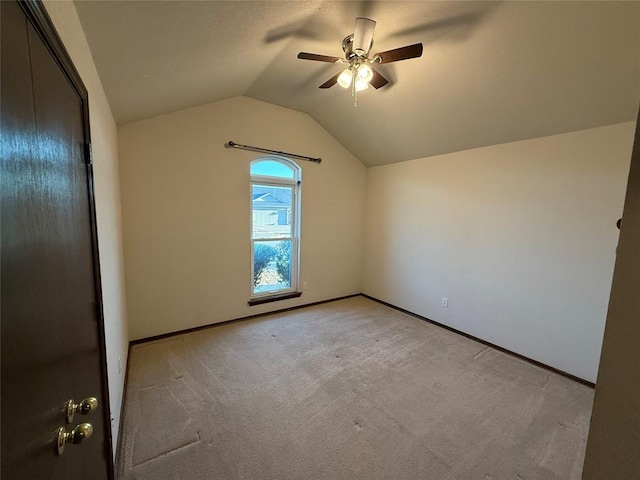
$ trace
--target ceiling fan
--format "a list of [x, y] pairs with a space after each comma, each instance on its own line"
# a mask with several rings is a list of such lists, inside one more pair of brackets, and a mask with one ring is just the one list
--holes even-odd
[[356, 17], [354, 32], [343, 39], [342, 46], [345, 58], [301, 52], [296, 57], [300, 59], [317, 61], [348, 65], [346, 69], [338, 73], [318, 87], [324, 89], [330, 88], [337, 83], [344, 88], [350, 88], [354, 99], [354, 105], [357, 105], [357, 92], [367, 89], [370, 85], [377, 89], [386, 85], [389, 81], [371, 66], [377, 63], [383, 64], [420, 57], [423, 51], [423, 44], [419, 43], [382, 52], [369, 56], [373, 43], [373, 35], [376, 24], [374, 20], [362, 17]]

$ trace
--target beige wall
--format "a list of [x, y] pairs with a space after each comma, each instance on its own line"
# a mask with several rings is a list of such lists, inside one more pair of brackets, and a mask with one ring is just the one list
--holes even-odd
[[640, 474], [640, 357], [638, 350], [640, 343], [640, 311], [639, 293], [640, 289], [640, 129], [635, 133], [635, 142], [632, 163], [624, 209], [624, 217], [617, 257], [598, 376], [583, 475], [583, 480], [620, 479], [637, 479]]
[[[120, 421], [120, 413], [124, 384], [124, 366], [127, 360], [128, 340], [124, 277], [117, 143], [117, 133], [115, 123], [74, 6], [72, 2], [45, 1], [45, 6], [89, 93], [90, 118], [93, 149], [97, 222], [103, 293], [111, 415], [114, 448], [117, 440]], [[123, 367], [119, 369], [119, 358]]]
[[[595, 381], [610, 289], [618, 232], [614, 223], [621, 216], [635, 123], [628, 123], [471, 150], [373, 168], [368, 173], [365, 231], [364, 293], [406, 309], [590, 381]], [[441, 298], [448, 297], [448, 308], [441, 307]]]
[[[136, 339], [361, 292], [362, 238], [366, 168], [308, 115], [245, 97], [237, 97], [118, 127], [123, 210], [128, 308], [131, 338]], [[250, 208], [249, 163], [261, 154], [223, 147], [227, 140], [324, 158], [322, 164], [299, 161], [302, 170], [301, 264], [300, 281], [309, 283], [301, 298], [250, 307], [246, 304], [250, 296]]]

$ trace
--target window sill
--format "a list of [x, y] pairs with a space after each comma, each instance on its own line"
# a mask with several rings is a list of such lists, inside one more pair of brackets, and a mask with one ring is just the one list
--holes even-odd
[[248, 301], [248, 305], [251, 306], [259, 305], [272, 302], [294, 298], [299, 298], [302, 294], [302, 292], [287, 292], [287, 293], [268, 296], [252, 299]]

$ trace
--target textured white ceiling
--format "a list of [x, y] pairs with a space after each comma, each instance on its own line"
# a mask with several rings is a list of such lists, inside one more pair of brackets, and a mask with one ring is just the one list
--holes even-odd
[[[640, 2], [418, 2], [232, 1], [171, 2], [166, 1], [75, 1], [106, 92], [118, 123], [124, 123], [239, 95], [243, 95], [308, 113], [366, 165], [379, 165], [455, 151], [634, 120], [640, 97]], [[359, 95], [358, 107], [354, 107], [349, 92], [337, 86], [327, 90], [316, 88], [341, 69], [338, 65], [296, 59], [299, 50], [341, 57], [341, 40], [352, 32], [356, 15], [376, 19], [373, 53], [419, 42], [425, 44], [423, 57], [377, 67], [391, 82], [380, 90], [369, 89]]]

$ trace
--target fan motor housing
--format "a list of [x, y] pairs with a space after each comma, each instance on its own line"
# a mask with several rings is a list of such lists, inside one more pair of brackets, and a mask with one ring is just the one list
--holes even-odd
[[349, 35], [343, 39], [342, 44], [342, 48], [345, 54], [345, 58], [350, 62], [353, 58], [358, 56], [353, 50], [353, 38], [354, 36], [355, 35], [351, 34]]

